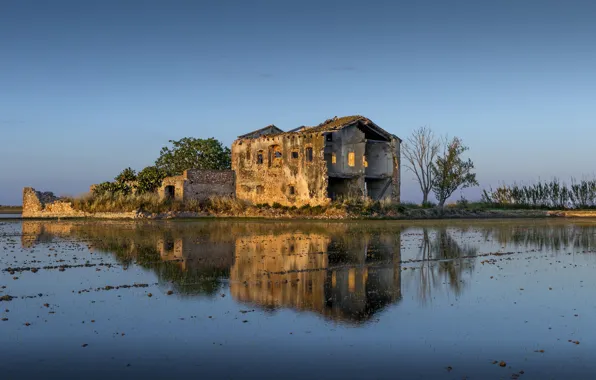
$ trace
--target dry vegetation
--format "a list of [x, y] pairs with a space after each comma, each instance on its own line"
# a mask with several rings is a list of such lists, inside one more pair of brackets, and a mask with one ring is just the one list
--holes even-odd
[[214, 197], [204, 202], [192, 201], [185, 202], [160, 199], [158, 195], [153, 193], [140, 194], [114, 194], [90, 195], [80, 198], [68, 199], [72, 204], [74, 209], [90, 213], [117, 212], [139, 212], [156, 216], [205, 216], [238, 217], [293, 218], [342, 219], [354, 218], [372, 219], [418, 219], [445, 218], [517, 216], [546, 216], [532, 214], [528, 211], [523, 215], [518, 215], [511, 211], [497, 211], [490, 209], [490, 205], [483, 203], [470, 203], [463, 201], [448, 205], [444, 209], [435, 207], [430, 204], [423, 206], [405, 203], [396, 203], [389, 201], [374, 201], [368, 198], [356, 197], [339, 199], [327, 206], [312, 206], [292, 207], [284, 206], [278, 203], [253, 205], [231, 197]]

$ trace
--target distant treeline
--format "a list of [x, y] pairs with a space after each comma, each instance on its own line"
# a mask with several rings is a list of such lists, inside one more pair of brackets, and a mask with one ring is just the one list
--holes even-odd
[[492, 189], [483, 191], [482, 202], [504, 207], [542, 208], [547, 209], [585, 209], [596, 208], [596, 179], [577, 181], [579, 180], [571, 179], [570, 185], [557, 179], [546, 182], [541, 182], [529, 185], [503, 185], [494, 190]]
[[0, 205], [0, 212], [21, 212], [22, 210], [22, 206], [16, 206]]

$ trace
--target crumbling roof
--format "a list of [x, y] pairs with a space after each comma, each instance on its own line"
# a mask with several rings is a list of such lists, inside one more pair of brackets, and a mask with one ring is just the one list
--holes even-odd
[[[272, 125], [256, 131], [240, 136], [241, 139], [252, 138], [256, 138], [265, 135], [289, 134], [300, 133], [315, 133], [334, 132], [355, 124], [358, 123], [360, 128], [367, 128], [377, 134], [387, 139], [396, 138], [401, 141], [398, 137], [388, 132], [381, 128], [369, 119], [360, 115], [356, 115], [352, 116], [336, 117], [328, 119], [316, 126], [303, 126], [284, 132], [280, 129]], [[269, 132], [266, 128], [272, 128]]]
[[271, 135], [275, 134], [284, 133], [284, 131], [272, 124], [265, 127], [248, 133], [237, 137], [240, 139], [255, 138], [256, 138], [260, 136], [267, 135]]
[[353, 115], [355, 116], [336, 117], [329, 119], [318, 125], [313, 127], [307, 127], [308, 132], [317, 132], [336, 131], [353, 124], [358, 121], [363, 121], [372, 122], [368, 119], [362, 116], [358, 115]]

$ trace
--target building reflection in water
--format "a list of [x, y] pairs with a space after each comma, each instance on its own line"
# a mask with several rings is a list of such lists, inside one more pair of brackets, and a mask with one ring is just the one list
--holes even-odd
[[331, 319], [357, 322], [366, 321], [377, 311], [390, 304], [397, 302], [401, 297], [400, 246], [399, 230], [383, 235], [372, 233], [355, 233], [340, 225], [336, 225], [325, 233], [303, 233], [261, 234], [239, 237], [236, 242], [235, 262], [230, 274], [230, 287], [232, 296], [236, 299], [266, 308], [288, 308], [313, 311]]
[[404, 285], [421, 303], [433, 299], [432, 291], [440, 290], [459, 295], [469, 285], [476, 260], [469, 260], [479, 253], [521, 249], [560, 252], [566, 247], [580, 248], [592, 253], [596, 246], [596, 225], [588, 222], [548, 221], [512, 221], [423, 223], [375, 222], [303, 222], [210, 220], [187, 222], [68, 221], [22, 221], [21, 244], [26, 248], [42, 245], [79, 242], [93, 250], [108, 253], [126, 267], [135, 264], [152, 271], [164, 286], [173, 287], [180, 296], [217, 296], [228, 283], [231, 294], [238, 301], [267, 309], [290, 308], [301, 311], [311, 311], [333, 320], [360, 323], [369, 319], [382, 308], [400, 301]]
[[42, 243], [79, 240], [93, 250], [112, 254], [117, 261], [126, 266], [133, 264], [152, 270], [162, 283], [171, 283], [179, 293], [190, 296], [219, 294], [224, 283], [229, 282], [231, 295], [238, 301], [266, 309], [289, 308], [301, 311], [312, 311], [333, 320], [358, 323], [370, 319], [377, 311], [401, 299], [400, 243], [400, 229], [368, 231], [352, 223], [249, 223], [227, 222], [159, 223], [23, 221], [22, 246], [29, 247]]

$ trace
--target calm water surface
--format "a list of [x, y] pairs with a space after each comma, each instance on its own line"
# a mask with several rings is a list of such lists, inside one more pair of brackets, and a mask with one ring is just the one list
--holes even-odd
[[0, 298], [0, 372], [4, 378], [173, 378], [184, 375], [199, 378], [254, 378], [397, 379], [426, 378], [453, 379], [559, 379], [596, 377], [596, 300], [596, 221], [527, 220], [423, 222], [305, 222], [204, 220], [148, 222], [28, 221], [0, 219]]

